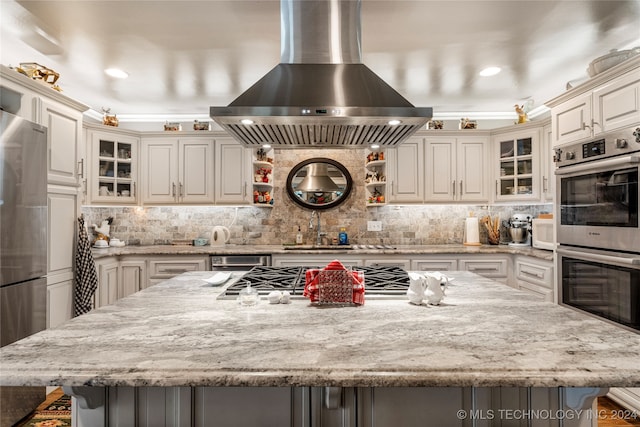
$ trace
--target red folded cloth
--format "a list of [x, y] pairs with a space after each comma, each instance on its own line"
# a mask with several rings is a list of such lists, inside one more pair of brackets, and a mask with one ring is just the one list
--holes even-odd
[[305, 286], [303, 296], [310, 298], [311, 302], [328, 303], [352, 303], [358, 305], [364, 304], [365, 284], [364, 271], [349, 271], [339, 260], [334, 260], [322, 269], [308, 269], [305, 274]]

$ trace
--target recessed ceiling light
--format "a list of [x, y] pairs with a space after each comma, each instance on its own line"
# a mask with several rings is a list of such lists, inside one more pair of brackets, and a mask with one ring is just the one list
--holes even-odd
[[265, 149], [270, 149], [271, 147], [271, 145], [267, 143], [263, 143], [265, 144], [262, 144], [262, 148]]
[[492, 76], [497, 74], [500, 73], [501, 69], [500, 67], [492, 66], [490, 67], [488, 67], [480, 71], [479, 74], [481, 76]]
[[242, 118], [241, 123], [245, 125], [250, 125], [254, 123], [254, 121], [250, 119], [243, 119]]
[[393, 120], [389, 120], [388, 123], [389, 125], [393, 126], [397, 125], [401, 123], [401, 121], [396, 119], [391, 119]]
[[370, 147], [372, 150], [376, 150], [381, 147], [380, 146], [380, 145], [376, 143], [372, 143], [370, 146]]
[[129, 75], [128, 73], [120, 69], [116, 68], [109, 68], [104, 70], [106, 74], [112, 77], [117, 78], [123, 79], [128, 77]]

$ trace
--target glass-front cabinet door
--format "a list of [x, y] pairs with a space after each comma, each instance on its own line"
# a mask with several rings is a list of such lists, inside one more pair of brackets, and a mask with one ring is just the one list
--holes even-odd
[[539, 130], [533, 129], [526, 132], [498, 135], [494, 136], [495, 155], [497, 159], [495, 163], [497, 167], [495, 196], [497, 200], [526, 200], [539, 198], [538, 184], [539, 180], [539, 166], [538, 162], [539, 156]]
[[124, 204], [136, 203], [137, 197], [137, 164], [139, 139], [130, 136], [99, 132], [95, 132], [92, 136], [92, 169], [91, 199], [92, 203], [112, 202]]

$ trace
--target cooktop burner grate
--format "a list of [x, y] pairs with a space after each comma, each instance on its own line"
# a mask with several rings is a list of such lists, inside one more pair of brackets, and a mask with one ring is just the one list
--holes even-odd
[[[310, 268], [324, 268], [322, 267], [289, 267], [255, 266], [222, 294], [221, 298], [237, 296], [240, 290], [246, 287], [247, 281], [261, 294], [267, 294], [273, 290], [288, 291], [293, 295], [301, 296], [304, 290], [306, 270]], [[409, 278], [407, 272], [399, 267], [391, 266], [358, 266], [353, 269], [364, 271], [366, 294], [397, 295], [406, 293], [409, 283]]]

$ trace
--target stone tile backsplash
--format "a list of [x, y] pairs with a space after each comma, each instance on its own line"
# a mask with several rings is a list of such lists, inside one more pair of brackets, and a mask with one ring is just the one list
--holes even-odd
[[[322, 157], [334, 159], [342, 163], [350, 172], [354, 181], [354, 187], [347, 201], [337, 208], [321, 212], [322, 230], [328, 233], [328, 238], [337, 237], [340, 227], [346, 227], [351, 244], [390, 244], [395, 245], [450, 244], [463, 242], [465, 218], [473, 211], [475, 216], [496, 215], [505, 221], [515, 212], [529, 213], [534, 217], [543, 212], [552, 212], [552, 204], [534, 205], [497, 205], [491, 206], [461, 205], [416, 205], [367, 207], [365, 203], [365, 193], [363, 185], [365, 177], [364, 163], [365, 151], [358, 149], [339, 149], [297, 150], [276, 150], [274, 158], [274, 204], [272, 208], [248, 206], [235, 207], [215, 206], [182, 206], [102, 207], [86, 206], [82, 208], [86, 225], [99, 224], [112, 216], [111, 235], [134, 245], [170, 244], [174, 240], [190, 240], [200, 237], [209, 238], [213, 226], [220, 225], [228, 226], [231, 232], [230, 244], [274, 244], [293, 243], [299, 226], [303, 230], [305, 244], [315, 243], [315, 229], [309, 229], [311, 211], [298, 206], [289, 199], [284, 187], [288, 173], [296, 163], [312, 157]], [[373, 232], [367, 231], [367, 223], [371, 220], [382, 221], [383, 231]], [[480, 241], [486, 243], [486, 234], [481, 227]], [[509, 241], [505, 230], [504, 241]]]

